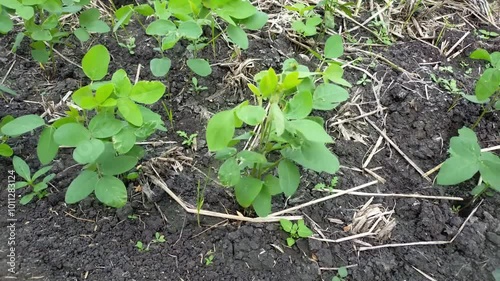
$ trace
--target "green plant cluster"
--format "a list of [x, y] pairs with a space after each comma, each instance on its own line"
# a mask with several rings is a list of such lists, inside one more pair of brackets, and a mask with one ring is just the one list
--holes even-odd
[[[247, 84], [257, 101], [257, 105], [251, 105], [246, 101], [231, 109], [222, 111], [214, 115], [207, 124], [206, 137], [209, 150], [216, 153], [216, 158], [223, 161], [218, 173], [220, 182], [226, 186], [234, 187], [237, 202], [244, 208], [252, 206], [258, 216], [267, 216], [271, 211], [271, 197], [280, 194], [290, 197], [296, 192], [300, 182], [300, 172], [297, 164], [313, 171], [334, 174], [339, 168], [338, 158], [325, 146], [333, 141], [324, 128], [323, 119], [316, 116], [310, 116], [313, 110], [332, 110], [348, 98], [348, 93], [341, 85], [350, 85], [342, 78], [343, 70], [339, 64], [332, 62], [322, 71], [311, 72], [306, 66], [298, 64], [294, 59], [289, 59], [284, 62], [282, 73], [278, 74], [272, 69], [258, 73], [254, 78], [257, 84]], [[343, 53], [342, 38], [334, 35], [327, 40], [325, 50], [325, 59], [335, 58]], [[236, 146], [242, 141], [247, 141], [251, 138], [257, 139], [256, 145], [244, 150]], [[318, 86], [315, 82], [318, 76], [323, 79]]]
[[280, 224], [283, 230], [289, 234], [289, 236], [286, 240], [288, 246], [290, 247], [294, 245], [298, 239], [302, 238], [306, 238], [312, 236], [313, 234], [312, 230], [307, 227], [304, 222], [304, 220], [298, 220], [296, 224], [290, 221], [285, 219], [281, 219]]
[[470, 179], [479, 172], [481, 176], [483, 183], [472, 190], [473, 195], [478, 196], [491, 189], [500, 193], [500, 157], [490, 152], [482, 152], [475, 134], [471, 129], [464, 127], [458, 131], [460, 135], [450, 139], [450, 147], [448, 151], [451, 156], [443, 163], [437, 176], [437, 184], [444, 185], [455, 185]]
[[489, 62], [491, 67], [484, 70], [476, 84], [475, 89], [475, 99], [468, 99], [478, 103], [486, 104], [485, 111], [500, 110], [500, 52], [494, 52], [490, 54], [486, 50], [482, 49], [477, 49], [469, 56], [473, 59], [485, 60], [485, 61]]
[[13, 166], [16, 173], [25, 181], [19, 181], [15, 183], [15, 189], [19, 189], [28, 186], [32, 189], [32, 192], [25, 195], [20, 199], [19, 203], [23, 205], [28, 204], [36, 195], [39, 200], [47, 195], [47, 191], [48, 183], [55, 177], [54, 173], [45, 176], [41, 181], [37, 181], [39, 178], [51, 170], [52, 166], [46, 166], [41, 168], [32, 175], [31, 174], [30, 168], [26, 162], [20, 158], [14, 155], [13, 160]]

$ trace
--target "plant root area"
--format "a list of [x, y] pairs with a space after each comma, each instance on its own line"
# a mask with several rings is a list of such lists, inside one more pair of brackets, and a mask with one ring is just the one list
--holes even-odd
[[[15, 268], [17, 280], [69, 281], [74, 280], [331, 280], [339, 267], [347, 267], [349, 275], [345, 280], [443, 280], [494, 281], [492, 273], [500, 264], [500, 194], [485, 198], [472, 215], [480, 200], [471, 201], [470, 191], [478, 181], [478, 177], [457, 186], [442, 187], [432, 184], [437, 172], [425, 177], [417, 169], [427, 172], [448, 158], [449, 141], [462, 126], [472, 126], [482, 112], [479, 105], [460, 99], [433, 81], [429, 75], [455, 80], [462, 91], [470, 94], [485, 64], [467, 58], [477, 47], [500, 52], [500, 39], [481, 40], [471, 31], [447, 56], [446, 52], [470, 30], [468, 26], [446, 29], [440, 39], [449, 43], [443, 49], [423, 40], [404, 35], [395, 38], [391, 45], [375, 44], [371, 46], [345, 41], [345, 79], [352, 84], [349, 101], [330, 112], [322, 113], [328, 133], [337, 141], [330, 148], [341, 162], [336, 190], [345, 190], [375, 180], [379, 183], [363, 189], [299, 209], [292, 215], [301, 215], [318, 238], [301, 239], [292, 247], [286, 246], [287, 235], [276, 222], [251, 223], [204, 216], [188, 213], [148, 176], [157, 173], [172, 191], [190, 205], [196, 206], [198, 185], [205, 190], [203, 209], [221, 213], [255, 216], [252, 211], [239, 208], [232, 191], [217, 184], [217, 169], [220, 164], [209, 153], [204, 139], [206, 123], [212, 114], [253, 98], [247, 86], [254, 74], [272, 67], [279, 72], [284, 59], [294, 58], [314, 71], [318, 63], [305, 47], [321, 48], [321, 35], [315, 40], [296, 37], [287, 22], [276, 23], [250, 35], [250, 48], [239, 52], [221, 38], [197, 55], [211, 61], [213, 73], [206, 78], [198, 77], [198, 85], [207, 86], [206, 90], [194, 91], [191, 78], [194, 74], [185, 66], [187, 42], [181, 42], [165, 54], [173, 60], [168, 77], [161, 79], [167, 87], [168, 95], [150, 108], [163, 116], [168, 132], [153, 135], [144, 146], [148, 155], [141, 162], [141, 176], [136, 180], [127, 182], [129, 202], [121, 209], [106, 208], [92, 196], [74, 205], [64, 204], [65, 190], [82, 168], [72, 160], [71, 149], [61, 148], [52, 170], [57, 175], [51, 183], [48, 196], [25, 205], [15, 205], [15, 231], [7, 227], [13, 223], [7, 220], [8, 196], [5, 187], [0, 190], [1, 227], [0, 236], [0, 276], [8, 276], [11, 247], [15, 250]], [[19, 95], [0, 99], [0, 116], [47, 113], [46, 121], [67, 110], [66, 103], [56, 106], [66, 94], [88, 83], [81, 69], [68, 61], [79, 64], [86, 51], [94, 44], [104, 44], [111, 52], [110, 74], [123, 67], [132, 79], [138, 74], [141, 80], [155, 80], [149, 69], [149, 61], [159, 55], [154, 49], [155, 41], [146, 35], [139, 25], [133, 22], [127, 28], [129, 34], [134, 34], [137, 46], [133, 55], [119, 45], [113, 36], [96, 36], [83, 45], [73, 37], [56, 47], [55, 61], [42, 68], [30, 58], [30, 47], [25, 40], [15, 55], [9, 51], [16, 35], [5, 35], [0, 41], [0, 79]], [[330, 183], [332, 176], [303, 170], [299, 191], [291, 198], [273, 197], [273, 213], [329, 195], [329, 191], [319, 191], [314, 188], [317, 183]], [[355, 218], [367, 202], [386, 215], [379, 224], [394, 220], [395, 224], [384, 236], [372, 235], [341, 241], [337, 240], [355, 234]], [[482, 148], [498, 146], [500, 117], [497, 112], [486, 114], [475, 130]], [[39, 167], [36, 152], [37, 132], [8, 140], [17, 155], [27, 160], [33, 171]], [[10, 159], [0, 158], [0, 174], [3, 188], [12, 165]], [[419, 244], [369, 249], [373, 246], [449, 240], [458, 233], [456, 240], [447, 244]], [[180, 130], [199, 136], [191, 148], [181, 144], [183, 139], [175, 133]], [[360, 43], [371, 34], [360, 28], [352, 32]], [[395, 197], [382, 194], [417, 194], [430, 197]], [[165, 236], [165, 242], [153, 242], [156, 232]], [[173, 112], [171, 123], [162, 103]], [[371, 230], [370, 225], [356, 228], [361, 233]], [[135, 245], [140, 240], [147, 249], [140, 251]], [[458, 197], [464, 200], [443, 199], [436, 196]], [[16, 245], [7, 244], [13, 234]], [[17, 195], [21, 196], [27, 191], [20, 189]]]

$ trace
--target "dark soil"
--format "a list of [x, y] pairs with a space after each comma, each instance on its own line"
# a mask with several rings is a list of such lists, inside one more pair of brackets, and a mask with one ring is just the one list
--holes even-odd
[[[64, 191], [81, 168], [73, 164], [69, 150], [64, 150], [55, 161], [53, 170], [57, 175], [47, 197], [24, 206], [17, 205], [15, 211], [15, 234], [16, 274], [7, 273], [8, 252], [7, 191], [1, 188], [0, 276], [14, 276], [19, 280], [65, 281], [70, 280], [329, 280], [337, 272], [328, 268], [350, 266], [348, 280], [427, 280], [416, 268], [438, 280], [493, 280], [491, 273], [500, 263], [500, 196], [487, 197], [453, 244], [388, 248], [359, 252], [360, 242], [329, 243], [302, 239], [292, 249], [285, 245], [286, 236], [277, 223], [254, 224], [203, 217], [199, 226], [195, 215], [188, 214], [160, 188], [143, 177], [141, 181], [129, 183], [129, 204], [117, 210], [104, 207], [93, 198], [88, 198], [76, 205], [65, 205]], [[479, 65], [465, 56], [480, 45], [472, 33], [459, 48], [472, 44], [458, 58], [448, 61], [436, 49], [418, 41], [406, 41], [373, 50], [412, 74], [404, 73], [366, 55], [359, 67], [365, 68], [383, 83], [375, 100], [371, 84], [352, 87], [351, 96], [365, 113], [374, 110], [378, 101], [386, 109], [383, 113], [369, 117], [425, 172], [446, 159], [449, 140], [462, 126], [470, 126], [481, 113], [478, 106], [462, 100], [450, 110], [455, 98], [430, 80], [430, 73], [457, 80], [464, 91], [472, 93]], [[211, 77], [197, 79], [209, 89], [196, 94], [191, 89], [191, 74], [183, 62], [187, 56], [184, 43], [171, 50], [172, 68], [166, 82], [169, 94], [163, 101], [173, 110], [173, 127], [167, 122], [169, 133], [155, 135], [151, 141], [182, 141], [174, 132], [180, 130], [199, 134], [197, 151], [185, 148], [176, 154], [165, 155], [168, 146], [146, 146], [148, 155], [143, 164], [147, 173], [150, 163], [158, 170], [169, 187], [180, 197], [192, 204], [196, 203], [196, 188], [199, 182], [203, 185], [206, 178], [200, 171], [215, 177], [217, 163], [209, 156], [204, 139], [204, 127], [211, 113], [234, 105], [249, 97], [245, 81], [232, 78], [231, 68], [218, 64], [222, 62], [242, 63], [247, 59], [255, 59], [253, 68], [243, 68], [244, 74], [250, 78], [258, 71], [273, 67], [277, 70], [287, 57], [299, 58], [298, 53], [308, 54], [281, 34], [269, 38], [267, 32], [261, 32], [250, 42], [250, 48], [231, 61], [232, 52], [224, 41], [218, 41], [215, 60], [209, 47], [199, 54], [215, 63]], [[8, 101], [0, 99], [0, 118], [6, 115], [42, 114], [45, 110], [40, 101], [57, 103], [68, 92], [87, 82], [81, 70], [57, 56], [55, 72], [49, 66], [45, 71], [29, 58], [29, 46], [23, 45], [16, 56], [8, 52], [13, 38], [7, 35], [0, 42], [0, 77], [4, 77], [11, 64], [16, 62], [4, 83], [19, 94]], [[397, 224], [389, 241], [362, 240], [372, 245], [426, 241], [448, 240], [455, 235], [472, 208], [457, 214], [451, 210], [458, 202], [443, 200], [401, 199], [377, 196], [373, 202], [394, 210]], [[381, 167], [376, 173], [387, 181], [362, 191], [385, 193], [411, 193], [468, 197], [468, 192], [474, 185], [473, 181], [454, 187], [438, 187], [427, 181], [386, 142], [367, 168]], [[330, 128], [330, 133], [338, 140], [331, 148], [338, 156], [343, 166], [339, 173], [338, 189], [346, 189], [374, 180], [371, 175], [351, 169], [360, 168], [380, 134], [365, 121], [357, 121]], [[139, 63], [143, 66], [139, 78], [146, 80], [156, 79], [149, 73], [148, 62], [156, 55], [152, 48], [153, 41], [132, 25], [128, 30], [137, 36], [135, 55], [118, 46], [115, 38], [103, 36], [84, 46], [71, 39], [72, 47], [58, 47], [59, 52], [78, 64], [86, 50], [94, 43], [105, 44], [113, 56], [109, 72], [123, 68], [134, 78]], [[350, 235], [343, 228], [350, 223], [355, 210], [366, 203], [369, 197], [348, 195], [305, 208], [300, 212], [317, 223], [326, 237], [336, 239]], [[207, 181], [204, 209], [228, 213], [244, 212], [235, 201], [232, 192]], [[290, 207], [325, 195], [312, 189], [316, 183], [329, 182], [331, 176], [305, 171], [300, 191], [287, 202]], [[495, 113], [486, 115], [476, 130], [483, 148], [499, 144], [500, 115]], [[27, 160], [33, 169], [39, 168], [36, 152], [37, 133], [9, 140], [16, 154]], [[180, 154], [193, 158], [192, 163], [184, 163], [182, 171], [174, 169], [170, 163], [150, 160], [159, 155], [175, 158]], [[325, 120], [336, 116], [344, 119], [360, 114], [353, 102], [323, 116]], [[2, 188], [12, 167], [9, 159], [1, 158]], [[363, 75], [360, 71], [346, 68], [346, 78], [353, 84]], [[443, 73], [427, 62], [453, 67], [454, 73]], [[285, 208], [286, 198], [278, 198], [273, 202], [275, 211]], [[472, 78], [467, 77], [460, 61], [467, 62], [473, 69]], [[151, 243], [157, 231], [165, 236], [166, 243]], [[448, 32], [446, 36], [454, 43], [464, 33]], [[149, 251], [140, 251], [134, 246], [138, 240], [149, 246]], [[169, 120], [159, 102], [151, 108]], [[153, 191], [151, 198], [140, 192], [138, 186]], [[206, 266], [209, 251], [213, 252], [213, 263]], [[342, 220], [342, 225], [329, 222], [331, 218]], [[346, 56], [362, 56], [347, 49]]]

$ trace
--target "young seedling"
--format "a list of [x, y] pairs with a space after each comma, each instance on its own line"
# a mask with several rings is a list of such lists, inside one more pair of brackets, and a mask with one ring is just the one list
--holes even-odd
[[286, 9], [292, 11], [297, 12], [299, 19], [292, 22], [292, 29], [298, 33], [304, 36], [312, 36], [317, 34], [317, 26], [323, 22], [322, 17], [314, 12], [314, 6], [306, 5], [302, 3], [296, 3], [291, 6], [285, 6]]
[[464, 127], [458, 131], [460, 136], [452, 137], [450, 141], [450, 147], [448, 151], [451, 156], [443, 163], [437, 176], [437, 184], [442, 185], [455, 185], [470, 179], [479, 172], [484, 184], [477, 186], [472, 192], [475, 197], [478, 197], [484, 193], [490, 188], [495, 191], [500, 192], [500, 157], [490, 152], [482, 152], [475, 134], [471, 129]]
[[134, 214], [130, 214], [132, 215], [128, 215], [127, 218], [131, 220], [135, 220], [139, 218], [139, 216]]
[[192, 90], [198, 94], [199, 93], [202, 91], [204, 91], [208, 89], [208, 87], [199, 85], [198, 82], [197, 78], [196, 77], [192, 77], [192, 83], [193, 85]]
[[204, 259], [205, 266], [210, 266], [213, 262], [215, 253], [215, 249], [214, 251], [210, 250], [205, 254]]
[[336, 177], [333, 177], [329, 185], [328, 186], [324, 183], [319, 183], [315, 185], [314, 189], [317, 190], [324, 191], [322, 190], [327, 190], [331, 192], [332, 192], [334, 188], [335, 188], [338, 183], [338, 177], [334, 176]]
[[196, 148], [197, 141], [196, 140], [198, 134], [192, 134], [188, 135], [185, 131], [178, 130], [180, 131], [176, 131], [176, 132], [179, 136], [183, 138], [182, 145], [184, 145], [190, 148]]
[[486, 40], [500, 36], [500, 34], [496, 32], [492, 31], [488, 31], [483, 29], [479, 29], [478, 31], [480, 40], [481, 39]]
[[125, 40], [125, 43], [118, 42], [119, 46], [126, 48], [129, 52], [131, 55], [135, 54], [135, 51], [134, 51], [136, 47], [135, 42], [136, 39], [134, 37], [130, 37]]
[[371, 79], [369, 79], [365, 73], [364, 73], [360, 79], [356, 82], [356, 85], [359, 85], [366, 86], [367, 84], [372, 82]]
[[18, 189], [25, 187], [29, 187], [32, 188], [32, 192], [25, 195], [20, 199], [19, 203], [23, 205], [28, 204], [36, 195], [40, 199], [46, 196], [47, 192], [48, 182], [54, 178], [55, 174], [50, 174], [44, 177], [41, 181], [37, 181], [40, 177], [48, 172], [53, 166], [46, 166], [41, 168], [37, 171], [31, 176], [30, 168], [26, 162], [20, 158], [14, 155], [13, 160], [13, 165], [14, 169], [19, 176], [26, 181], [20, 181], [15, 183], [15, 188]]
[[137, 244], [136, 242], [135, 246], [140, 252], [144, 252], [149, 251], [149, 244], [148, 246], [144, 246], [143, 242], [141, 241], [137, 241]]
[[162, 106], [169, 120], [169, 122], [171, 126], [172, 129], [173, 127], [173, 112], [171, 108], [168, 108], [164, 101], [162, 101]]
[[285, 219], [281, 219], [280, 222], [282, 228], [285, 232], [289, 233], [289, 236], [286, 240], [288, 246], [290, 247], [294, 245], [298, 239], [302, 238], [306, 238], [312, 236], [313, 234], [312, 230], [307, 227], [304, 222], [304, 220], [298, 220], [296, 224], [290, 221]]
[[348, 271], [346, 267], [340, 267], [337, 272], [337, 275], [332, 277], [331, 281], [346, 281], [346, 277], [348, 276]]
[[162, 243], [166, 242], [165, 236], [158, 232], [155, 233], [155, 237], [152, 241], [152, 243]]

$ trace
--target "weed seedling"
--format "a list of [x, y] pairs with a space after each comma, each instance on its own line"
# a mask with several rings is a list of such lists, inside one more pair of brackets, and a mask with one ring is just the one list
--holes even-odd
[[164, 236], [165, 235], [163, 235], [158, 232], [155, 233], [155, 237], [152, 241], [152, 243], [162, 243], [166, 242], [166, 240]]
[[213, 263], [215, 251], [210, 250], [205, 254], [204, 258], [204, 262], [205, 266], [209, 266]]
[[204, 91], [208, 89], [208, 87], [199, 85], [198, 82], [197, 78], [196, 77], [192, 77], [192, 86], [193, 84], [192, 90], [198, 94], [199, 93], [202, 91]]
[[135, 220], [139, 218], [138, 215], [132, 214], [130, 215], [128, 215], [127, 218], [131, 220]]
[[338, 183], [338, 177], [334, 176], [336, 177], [333, 177], [329, 185], [328, 186], [324, 183], [319, 183], [315, 185], [314, 189], [316, 190], [320, 190], [320, 191], [324, 190], [328, 190], [328, 191], [332, 192], [334, 188], [335, 188]]
[[294, 245], [299, 238], [306, 238], [312, 236], [313, 234], [312, 230], [307, 227], [304, 222], [304, 220], [298, 220], [296, 224], [290, 221], [285, 219], [281, 219], [280, 222], [282, 228], [285, 232], [289, 233], [289, 237], [286, 240], [288, 246], [290, 247]]
[[369, 79], [365, 73], [364, 73], [362, 77], [356, 82], [356, 85], [359, 85], [366, 86], [367, 84], [372, 82], [371, 79]]
[[337, 272], [337, 275], [332, 277], [331, 281], [344, 281], [347, 279], [345, 279], [348, 275], [348, 271], [346, 267], [340, 267]]
[[140, 252], [144, 252], [149, 251], [149, 244], [148, 246], [144, 246], [143, 242], [141, 241], [137, 241], [137, 244], [136, 242], [135, 246]]
[[46, 166], [41, 168], [37, 171], [31, 176], [30, 168], [26, 162], [20, 158], [14, 155], [13, 161], [13, 165], [14, 169], [19, 176], [26, 181], [20, 181], [15, 183], [15, 188], [18, 189], [28, 186], [32, 188], [32, 192], [25, 195], [20, 199], [19, 203], [23, 205], [28, 204], [36, 195], [40, 199], [46, 196], [47, 192], [48, 182], [54, 178], [55, 174], [50, 174], [44, 177], [41, 181], [37, 181], [40, 177], [48, 172], [53, 166]]
[[119, 45], [120, 46], [127, 49], [131, 55], [135, 54], [135, 46], [136, 48], [135, 41], [136, 39], [134, 37], [130, 37], [125, 40], [125, 43], [120, 42], [118, 43]]
[[480, 40], [481, 39], [486, 40], [500, 36], [500, 34], [496, 32], [492, 31], [488, 31], [483, 29], [479, 29], [478, 31]]
[[192, 134], [188, 135], [185, 131], [178, 130], [180, 131], [176, 131], [176, 132], [179, 136], [183, 138], [182, 145], [184, 145], [190, 148], [195, 148], [197, 143], [196, 139], [198, 135], [199, 134]]

